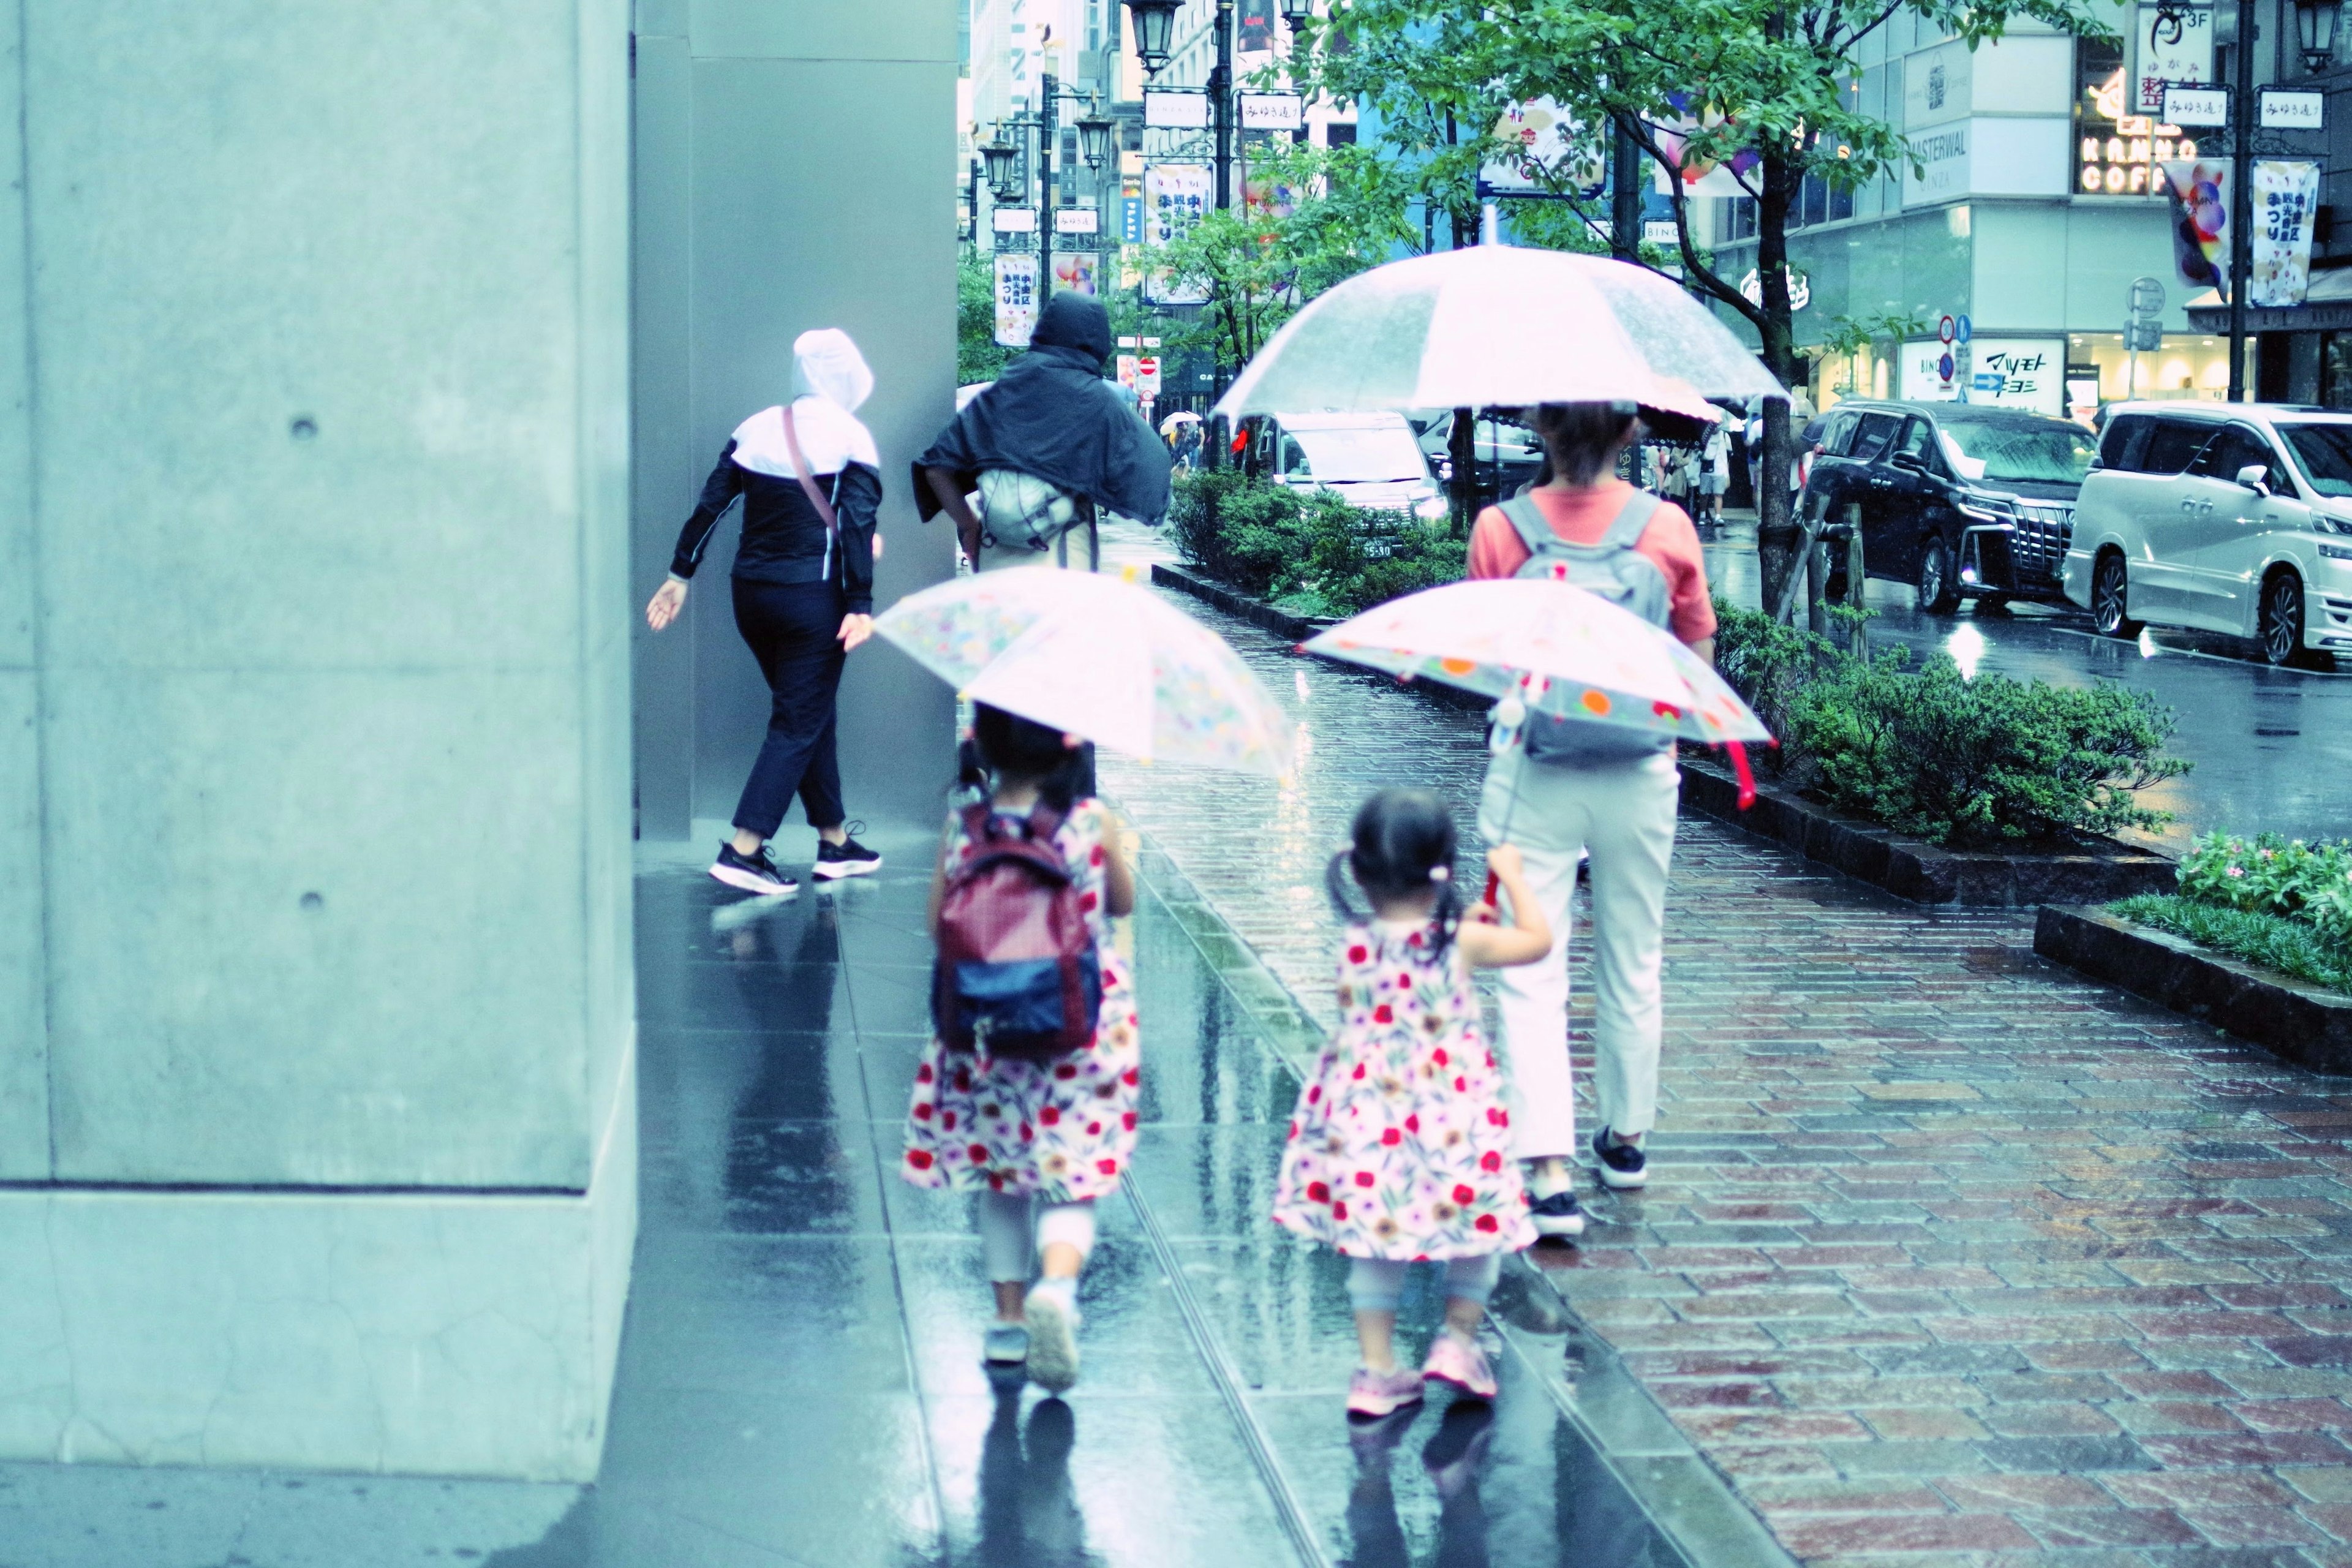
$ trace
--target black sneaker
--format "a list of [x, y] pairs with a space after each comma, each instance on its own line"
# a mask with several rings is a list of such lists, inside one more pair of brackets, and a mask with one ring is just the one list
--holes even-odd
[[851, 876], [871, 874], [883, 864], [881, 856], [858, 843], [853, 834], [866, 826], [861, 821], [846, 825], [849, 834], [838, 847], [820, 840], [814, 873], [820, 879], [834, 879]]
[[763, 896], [791, 896], [799, 890], [796, 879], [776, 868], [764, 845], [749, 856], [739, 853], [730, 843], [723, 843], [717, 858], [708, 870], [710, 876], [731, 887]]
[[1586, 1217], [1572, 1191], [1563, 1190], [1547, 1197], [1530, 1200], [1531, 1219], [1539, 1236], [1557, 1237], [1572, 1237], [1580, 1236], [1586, 1227]]
[[1601, 1181], [1612, 1189], [1639, 1188], [1646, 1184], [1646, 1157], [1641, 1147], [1622, 1143], [1612, 1144], [1610, 1129], [1604, 1126], [1594, 1136], [1592, 1143]]

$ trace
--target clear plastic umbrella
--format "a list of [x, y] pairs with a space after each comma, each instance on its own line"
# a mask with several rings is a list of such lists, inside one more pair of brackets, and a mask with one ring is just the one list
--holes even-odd
[[1706, 397], [1781, 396], [1786, 391], [1714, 314], [1667, 279], [1631, 264], [1569, 253], [1484, 244], [1390, 263], [1348, 280], [1307, 305], [1252, 361], [1214, 410], [1224, 416], [1324, 409], [1369, 410], [1626, 401], [1709, 423], [1719, 417]]
[[1223, 640], [1192, 618], [1122, 577], [1034, 566], [961, 577], [903, 598], [877, 618], [875, 630], [966, 696], [1146, 760], [1184, 763], [1279, 777], [1292, 767], [1291, 725], [1283, 709]]

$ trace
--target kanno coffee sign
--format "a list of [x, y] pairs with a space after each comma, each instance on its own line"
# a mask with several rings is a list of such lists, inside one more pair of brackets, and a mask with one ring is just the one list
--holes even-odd
[[2168, 161], [2198, 157], [2198, 142], [2180, 127], [2130, 110], [2127, 74], [2114, 46], [2079, 45], [2075, 187], [2076, 195], [2163, 199], [2164, 184], [2155, 166]]

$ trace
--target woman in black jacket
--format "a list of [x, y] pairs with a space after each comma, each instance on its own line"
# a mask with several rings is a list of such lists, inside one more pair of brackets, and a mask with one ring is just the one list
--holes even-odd
[[773, 695], [769, 730], [736, 809], [733, 839], [721, 845], [709, 874], [730, 886], [769, 895], [794, 893], [798, 881], [774, 866], [766, 847], [796, 792], [821, 840], [814, 873], [821, 879], [871, 873], [882, 858], [849, 836], [835, 750], [835, 696], [845, 656], [871, 635], [873, 566], [881, 479], [874, 438], [853, 413], [871, 393], [874, 377], [851, 339], [836, 329], [803, 332], [794, 343], [797, 399], [788, 407], [770, 407], [742, 422], [724, 448], [677, 542], [669, 576], [646, 608], [649, 626], [657, 633], [675, 620], [717, 523], [740, 495], [745, 513], [731, 579], [735, 619]]

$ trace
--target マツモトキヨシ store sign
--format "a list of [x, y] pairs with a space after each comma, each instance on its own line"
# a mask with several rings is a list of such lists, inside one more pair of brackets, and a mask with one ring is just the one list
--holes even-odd
[[2196, 142], [2179, 129], [2145, 115], [2126, 113], [2126, 77], [2118, 65], [2108, 74], [2084, 81], [2078, 124], [2077, 193], [2085, 195], [2162, 197], [2165, 188], [2155, 165], [2175, 159], [2194, 159], [2198, 154]]

